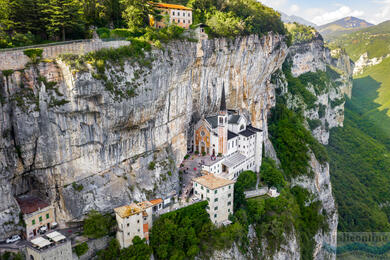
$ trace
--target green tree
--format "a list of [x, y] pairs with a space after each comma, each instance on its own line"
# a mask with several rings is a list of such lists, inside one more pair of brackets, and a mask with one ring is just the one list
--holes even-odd
[[275, 163], [272, 159], [268, 158], [264, 158], [263, 162], [262, 163], [260, 172], [263, 179], [265, 183], [269, 186], [274, 186], [278, 188], [282, 188], [285, 184], [284, 178], [282, 173], [277, 168]]
[[152, 250], [150, 246], [146, 243], [146, 238], [142, 239], [138, 236], [135, 236], [132, 241], [134, 243], [129, 247], [122, 250], [121, 250], [119, 259], [122, 260], [149, 260], [152, 253]]
[[233, 12], [227, 12], [215, 11], [215, 13], [207, 20], [207, 24], [210, 26], [212, 34], [226, 37], [233, 37], [233, 36], [241, 34], [241, 33], [244, 29], [244, 24], [242, 20], [238, 17], [235, 16]]
[[113, 24], [116, 27], [120, 26], [122, 22], [121, 14], [122, 10], [120, 5], [119, 0], [83, 0], [83, 7], [85, 19], [89, 25], [94, 25], [100, 27], [109, 25]]
[[110, 215], [103, 215], [95, 210], [91, 210], [93, 211], [90, 211], [87, 217], [84, 221], [84, 234], [89, 237], [93, 238], [97, 238], [102, 237], [109, 234], [114, 223], [115, 222]]
[[149, 24], [149, 14], [154, 15], [152, 14], [156, 14], [154, 8], [145, 0], [120, 0], [120, 2], [124, 7], [124, 9], [122, 13], [123, 18], [127, 24], [128, 28], [135, 31], [140, 28], [144, 28], [148, 26]]
[[49, 0], [46, 2], [42, 3], [43, 11], [42, 11], [45, 15], [46, 28], [50, 36], [56, 39], [60, 36], [62, 40], [66, 40], [66, 31], [78, 30], [76, 28], [84, 25], [82, 18], [83, 18], [83, 11], [81, 3], [79, 0]]
[[109, 260], [116, 259], [119, 257], [120, 253], [120, 245], [117, 239], [113, 238], [115, 239], [110, 240], [109, 244], [107, 248], [98, 252], [97, 251], [98, 260]]

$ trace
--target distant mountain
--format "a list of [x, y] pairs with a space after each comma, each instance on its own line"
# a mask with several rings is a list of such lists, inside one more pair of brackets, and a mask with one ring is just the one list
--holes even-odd
[[380, 58], [386, 56], [390, 54], [390, 21], [387, 21], [380, 24], [348, 33], [342, 33], [338, 35], [333, 37], [329, 42], [331, 48], [341, 48], [345, 49], [348, 54], [354, 61], [358, 60], [361, 55], [367, 52], [369, 59], [376, 58]]
[[342, 35], [340, 34], [350, 33], [361, 29], [366, 28], [373, 26], [374, 25], [370, 23], [362, 19], [361, 19], [354, 17], [346, 17], [339, 20], [320, 26], [317, 28], [318, 30], [322, 35], [325, 39], [330, 39], [337, 36]]
[[308, 26], [317, 27], [317, 25], [313, 23], [308, 21], [301, 17], [293, 15], [290, 16], [282, 12], [280, 12], [281, 14], [281, 18], [283, 22], [288, 23], [292, 23], [296, 22], [300, 24], [302, 24]]

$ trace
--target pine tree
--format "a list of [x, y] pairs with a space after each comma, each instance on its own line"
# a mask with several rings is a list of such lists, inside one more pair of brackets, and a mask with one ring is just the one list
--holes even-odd
[[43, 9], [43, 13], [46, 14], [45, 20], [46, 22], [46, 28], [50, 36], [54, 38], [58, 38], [61, 35], [63, 42], [66, 38], [66, 31], [74, 28], [83, 24], [82, 17], [83, 19], [83, 11], [81, 3], [79, 0], [48, 0], [42, 4]]
[[9, 18], [12, 22], [12, 29], [16, 31], [21, 33], [25, 33], [30, 32], [36, 35], [40, 35], [41, 37], [45, 37], [45, 32], [44, 19], [44, 14], [42, 11], [42, 4], [46, 0], [9, 0]]

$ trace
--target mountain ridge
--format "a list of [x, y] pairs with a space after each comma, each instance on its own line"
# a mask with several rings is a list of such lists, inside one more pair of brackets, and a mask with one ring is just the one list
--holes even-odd
[[317, 27], [318, 31], [323, 35], [325, 39], [329, 39], [333, 37], [338, 36], [342, 34], [349, 33], [360, 30], [361, 29], [368, 28], [375, 25], [362, 19], [350, 16], [349, 17], [345, 17], [327, 24], [323, 25]]
[[306, 25], [307, 26], [318, 27], [318, 25], [303, 18], [295, 15], [289, 15], [285, 13], [281, 12], [280, 11], [281, 16], [281, 20], [286, 23], [292, 23], [296, 22], [300, 24]]

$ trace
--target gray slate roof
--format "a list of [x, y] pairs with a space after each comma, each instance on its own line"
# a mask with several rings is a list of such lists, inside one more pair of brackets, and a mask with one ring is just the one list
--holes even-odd
[[240, 115], [230, 115], [229, 118], [229, 123], [232, 124], [237, 124], [240, 118]]
[[228, 140], [229, 140], [238, 136], [238, 135], [233, 132], [229, 131], [228, 132]]
[[247, 137], [251, 136], [255, 134], [255, 132], [250, 130], [250, 129], [247, 128], [246, 130], [239, 132], [239, 136], [240, 135]]
[[211, 116], [206, 118], [205, 118], [209, 124], [210, 124], [213, 129], [218, 127], [218, 116]]

